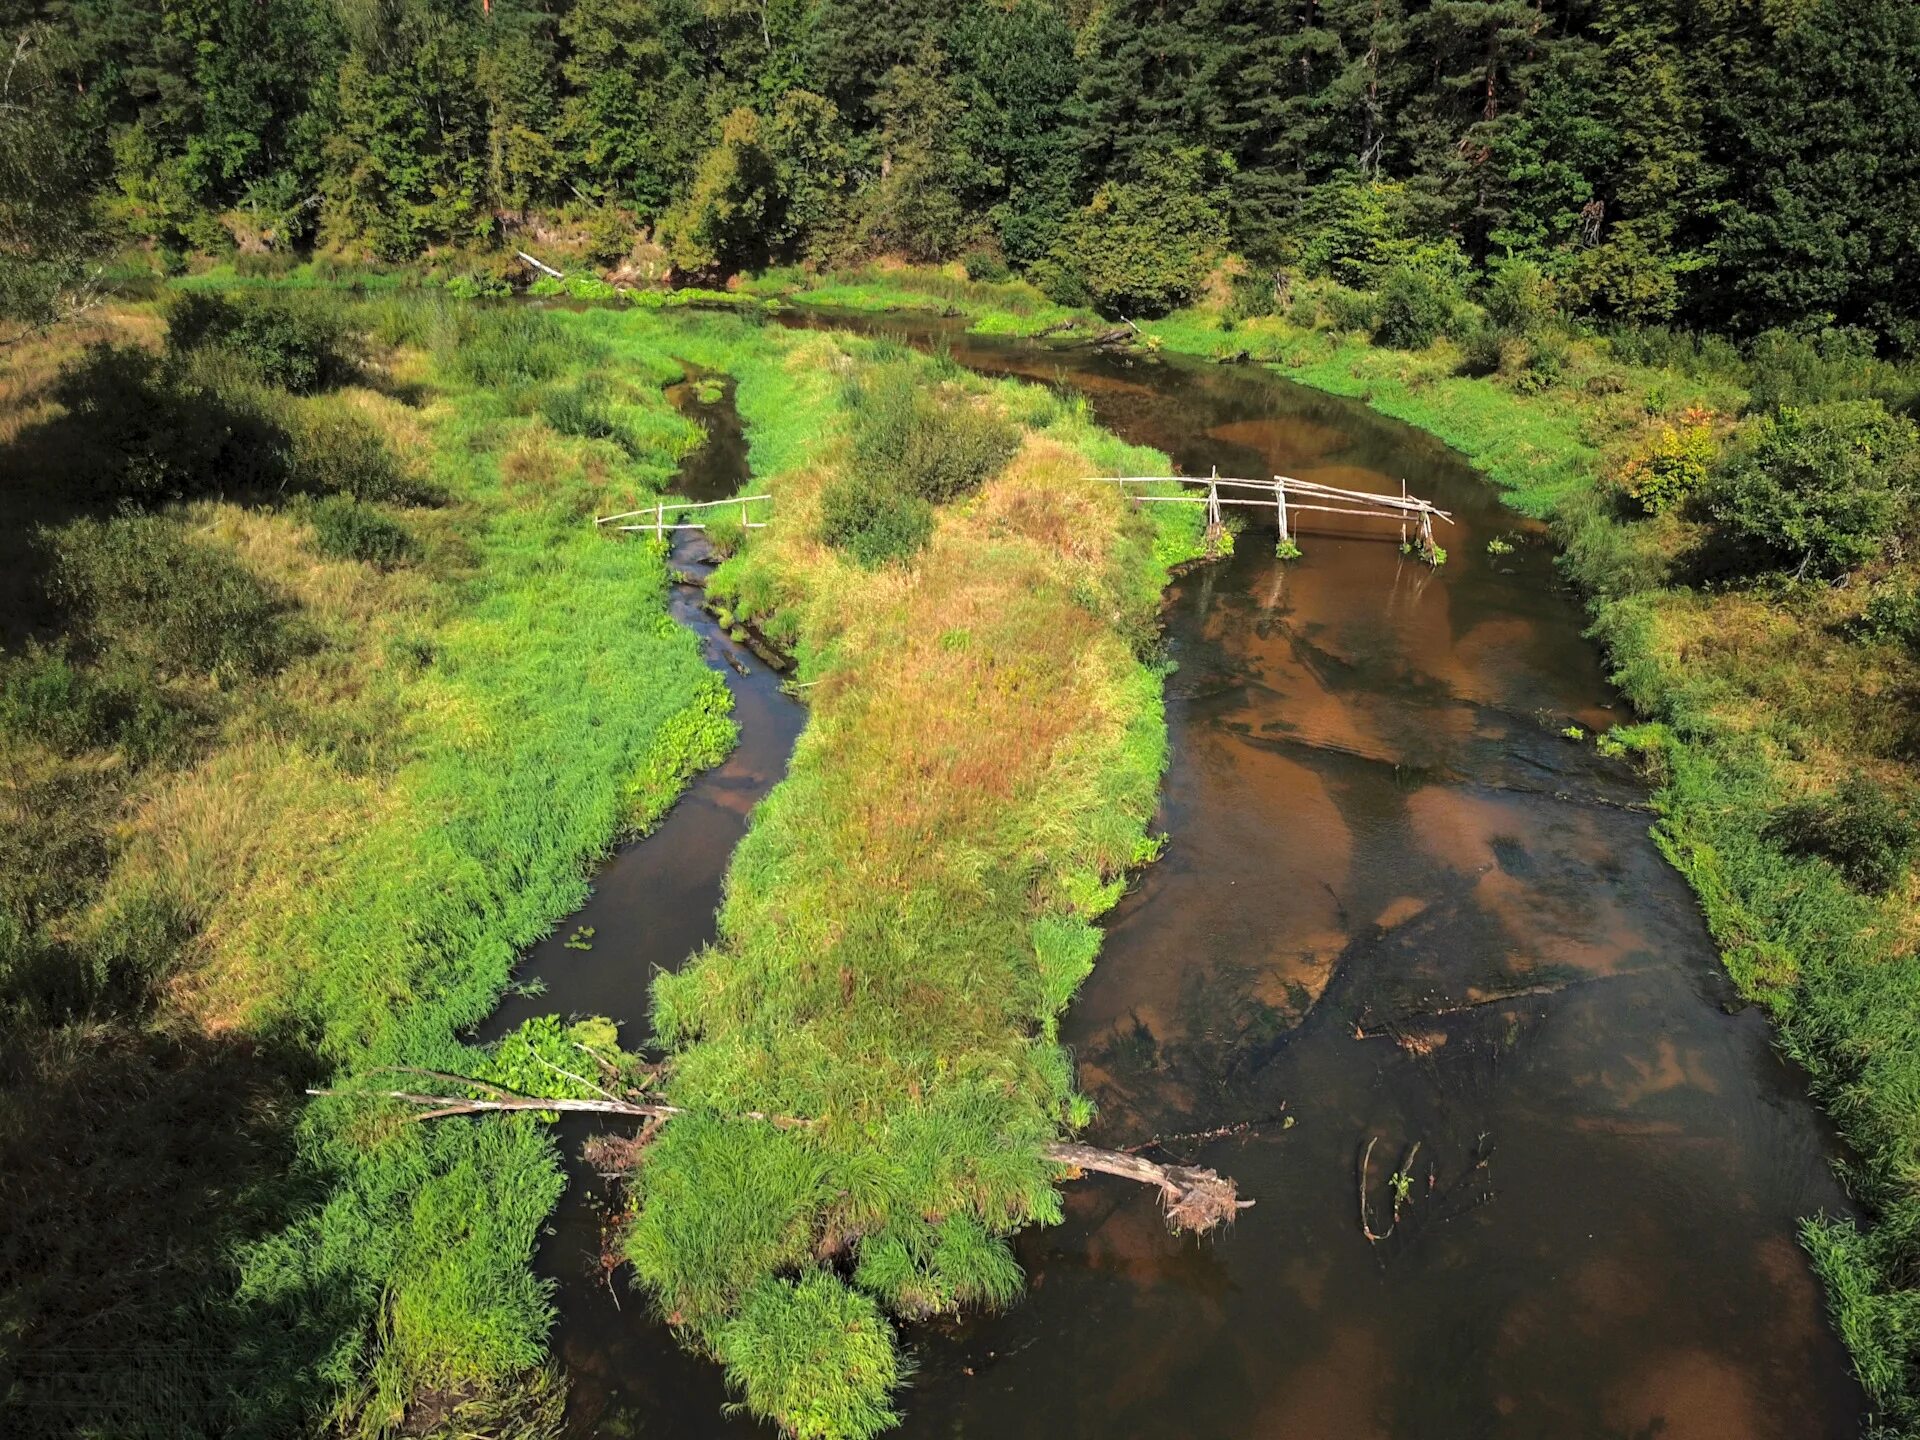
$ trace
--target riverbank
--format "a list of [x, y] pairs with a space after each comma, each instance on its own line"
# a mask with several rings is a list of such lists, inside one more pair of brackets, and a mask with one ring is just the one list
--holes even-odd
[[[1616, 730], [1605, 743], [1635, 750], [1656, 784], [1657, 840], [1696, 893], [1733, 979], [1773, 1016], [1782, 1048], [1809, 1071], [1814, 1092], [1860, 1158], [1847, 1181], [1876, 1219], [1869, 1228], [1810, 1216], [1804, 1237], [1826, 1282], [1835, 1319], [1884, 1423], [1920, 1425], [1920, 1346], [1912, 1320], [1920, 1299], [1910, 1280], [1920, 1259], [1920, 1185], [1909, 1159], [1920, 1147], [1920, 1114], [1906, 1099], [1920, 1073], [1913, 1018], [1920, 1013], [1919, 900], [1910, 873], [1880, 894], [1851, 882], [1834, 860], [1788, 847], [1780, 820], [1792, 801], [1832, 794], [1848, 776], [1868, 776], [1896, 797], [1911, 785], [1914, 736], [1909, 709], [1920, 666], [1905, 642], [1865, 623], [1872, 596], [1904, 593], [1908, 564], [1880, 562], [1844, 588], [1812, 583], [1732, 583], [1700, 565], [1713, 528], [1695, 515], [1640, 515], [1615, 487], [1673, 434], [1706, 433], [1717, 452], [1735, 446], [1761, 407], [1753, 397], [1815, 400], [1899, 391], [1900, 377], [1888, 367], [1783, 376], [1689, 342], [1668, 343], [1666, 365], [1598, 339], [1545, 340], [1553, 368], [1468, 376], [1462, 347], [1444, 338], [1420, 352], [1372, 345], [1363, 334], [1275, 315], [1240, 318], [1206, 307], [1144, 324], [1140, 348], [1270, 366], [1293, 381], [1354, 398], [1434, 434], [1470, 459], [1521, 513], [1547, 520], [1562, 551], [1562, 567], [1584, 594], [1615, 679], [1644, 723]], [[812, 285], [791, 298], [855, 291], [862, 308], [1000, 314], [990, 288], [896, 270], [862, 275], [857, 286]]]
[[[239, 330], [239, 339], [161, 358], [164, 324], [151, 308], [124, 309], [22, 355], [8, 403], [10, 585], [0, 734], [8, 762], [4, 957], [8, 1291], [0, 1379], [12, 1434], [61, 1433], [80, 1423], [127, 1435], [296, 1430], [327, 1414], [348, 1432], [487, 1422], [535, 1431], [557, 1418], [561, 1390], [539, 1372], [550, 1307], [527, 1265], [561, 1178], [540, 1125], [369, 1126], [362, 1110], [295, 1102], [335, 1069], [467, 1064], [460, 1033], [492, 1010], [518, 952], [581, 901], [590, 867], [618, 837], [643, 833], [733, 741], [726, 689], [667, 611], [658, 547], [610, 544], [584, 522], [595, 511], [657, 493], [699, 435], [660, 396], [680, 372], [653, 321], [644, 356], [581, 341], [557, 317], [469, 312], [399, 297]], [[81, 337], [128, 348], [83, 353]]]

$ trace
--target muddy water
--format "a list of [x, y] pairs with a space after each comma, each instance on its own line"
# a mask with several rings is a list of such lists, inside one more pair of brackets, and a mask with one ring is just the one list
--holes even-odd
[[[905, 1436], [1442, 1437], [1803, 1437], [1853, 1434], [1863, 1408], [1793, 1232], [1797, 1217], [1845, 1204], [1827, 1169], [1833, 1142], [1756, 1015], [1735, 1006], [1689, 894], [1648, 841], [1644, 788], [1561, 729], [1600, 730], [1617, 717], [1573, 600], [1559, 588], [1545, 545], [1439, 444], [1354, 406], [1255, 372], [1043, 352], [946, 335], [963, 364], [1073, 386], [1119, 434], [1167, 450], [1186, 473], [1274, 474], [1425, 495], [1455, 512], [1442, 571], [1403, 558], [1377, 522], [1301, 523], [1304, 561], [1274, 562], [1270, 531], [1175, 586], [1166, 611], [1173, 760], [1160, 821], [1172, 844], [1110, 919], [1107, 949], [1065, 1024], [1106, 1144], [1247, 1125], [1214, 1140], [1170, 1142], [1166, 1155], [1227, 1170], [1259, 1204], [1222, 1240], [1172, 1238], [1140, 1188], [1096, 1180], [1069, 1186], [1067, 1223], [1020, 1238], [1031, 1290], [1012, 1312], [910, 1332], [918, 1374], [902, 1398]], [[702, 1436], [757, 1433], [722, 1415], [718, 1372], [675, 1352], [632, 1294], [574, 1285], [565, 1296], [561, 1348], [574, 1377], [576, 1433]], [[602, 883], [600, 945], [625, 934], [666, 965], [682, 937], [654, 939], [652, 903], [624, 907]], [[631, 967], [577, 1006], [637, 1019], [645, 974]], [[637, 866], [655, 849], [692, 850], [662, 836], [632, 853]], [[563, 1229], [548, 1251], [592, 1247]]]

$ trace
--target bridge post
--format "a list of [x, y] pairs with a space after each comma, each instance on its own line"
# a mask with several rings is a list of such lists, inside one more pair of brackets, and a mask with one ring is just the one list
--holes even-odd
[[1283, 548], [1290, 539], [1289, 525], [1285, 497], [1284, 482], [1276, 480], [1274, 487], [1276, 498], [1279, 543]]
[[[1401, 536], [1401, 548], [1403, 552], [1406, 550], [1408, 541], [1406, 517], [1404, 507], [1401, 512], [1401, 522], [1400, 526]], [[1404, 504], [1408, 498], [1407, 482], [1403, 476], [1401, 483], [1401, 497]]]

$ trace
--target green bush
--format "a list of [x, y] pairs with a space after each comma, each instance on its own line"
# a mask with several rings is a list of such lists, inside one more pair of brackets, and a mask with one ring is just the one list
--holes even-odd
[[314, 530], [316, 549], [333, 558], [356, 560], [386, 568], [416, 557], [420, 548], [409, 530], [372, 507], [345, 495], [329, 496], [314, 506], [309, 517]]
[[1423, 268], [1401, 263], [1388, 271], [1378, 294], [1374, 342], [1401, 349], [1424, 349], [1435, 341], [1451, 320], [1456, 296], [1438, 276]]
[[135, 766], [176, 759], [185, 754], [203, 719], [196, 709], [156, 684], [153, 678], [111, 654], [91, 666], [76, 659], [64, 642], [49, 646], [32, 643], [19, 655], [0, 658], [0, 732], [32, 739], [68, 756], [90, 749], [116, 749]]
[[955, 384], [929, 384], [922, 372], [912, 365], [880, 365], [861, 373], [850, 383], [848, 399], [853, 416], [852, 462], [862, 476], [893, 481], [911, 495], [939, 504], [972, 491], [1005, 466], [1019, 447], [1019, 432], [981, 401]]
[[627, 258], [636, 237], [637, 229], [631, 214], [615, 206], [607, 205], [595, 210], [587, 221], [585, 254], [590, 263], [603, 268], [613, 268]]
[[1231, 280], [1229, 297], [1225, 310], [1225, 317], [1235, 321], [1270, 316], [1276, 312], [1278, 297], [1275, 278], [1270, 274], [1235, 275]]
[[1333, 330], [1344, 332], [1372, 330], [1379, 310], [1374, 295], [1337, 286], [1327, 292], [1323, 300], [1323, 307]]
[[1877, 640], [1902, 642], [1920, 651], [1920, 586], [1910, 576], [1876, 585], [1867, 600], [1858, 629], [1867, 636]]
[[335, 317], [316, 310], [297, 309], [281, 301], [265, 299], [234, 300], [214, 292], [192, 291], [180, 295], [168, 312], [168, 347], [175, 355], [209, 348], [221, 350], [243, 361], [264, 382], [296, 393], [309, 394], [343, 383], [353, 375], [354, 366], [346, 348], [345, 333]]
[[1768, 837], [1790, 853], [1827, 859], [1858, 889], [1884, 894], [1904, 877], [1920, 838], [1920, 830], [1905, 803], [1875, 781], [1856, 774], [1831, 793], [1796, 802], [1777, 812], [1767, 828]]
[[1523, 336], [1533, 334], [1551, 317], [1554, 307], [1551, 285], [1539, 267], [1528, 261], [1509, 261], [1494, 272], [1486, 287], [1484, 305], [1489, 322], [1504, 331]]
[[1469, 330], [1462, 339], [1462, 356], [1458, 370], [1465, 375], [1479, 377], [1500, 373], [1507, 366], [1515, 344], [1514, 338], [1506, 331], [1491, 323], [1482, 323]]
[[1828, 328], [1812, 336], [1774, 329], [1757, 336], [1748, 347], [1745, 365], [1750, 409], [1763, 412], [1787, 405], [1802, 406], [1852, 400], [1880, 400], [1895, 407], [1914, 399], [1914, 381], [1903, 377], [1899, 368], [1877, 358], [1871, 334], [1857, 330]]
[[821, 494], [821, 539], [867, 568], [909, 559], [923, 548], [933, 532], [934, 514], [929, 502], [890, 483], [866, 481], [850, 475], [830, 482]]
[[1619, 488], [1646, 515], [1657, 515], [1677, 507], [1705, 487], [1718, 449], [1711, 427], [1703, 424], [1678, 428], [1665, 426], [1650, 444], [1630, 461], [1619, 476]]
[[1571, 353], [1567, 346], [1557, 339], [1537, 334], [1526, 342], [1526, 357], [1516, 386], [1524, 394], [1539, 394], [1564, 380], [1571, 361]]
[[963, 260], [964, 269], [969, 280], [977, 282], [999, 283], [1008, 280], [1011, 272], [1004, 259], [991, 250], [976, 250], [968, 253]]
[[1920, 484], [1920, 434], [1910, 420], [1889, 413], [1880, 403], [1855, 401], [1798, 409], [1790, 407], [1754, 422], [1714, 475], [1709, 497], [1713, 514], [1732, 534], [1754, 546], [1775, 563], [1823, 576], [1839, 574], [1879, 554], [1907, 520], [1915, 487]]
[[308, 644], [308, 636], [289, 617], [290, 603], [229, 557], [190, 538], [178, 523], [161, 517], [128, 515], [106, 520], [80, 519], [51, 532], [52, 592], [85, 629], [96, 647], [136, 656], [158, 673], [205, 674], [221, 680], [275, 671]]

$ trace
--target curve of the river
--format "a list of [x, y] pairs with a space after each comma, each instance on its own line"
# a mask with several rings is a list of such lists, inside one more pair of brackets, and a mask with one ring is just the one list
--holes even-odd
[[[1231, 1173], [1259, 1203], [1221, 1240], [1171, 1237], [1140, 1187], [1093, 1181], [1068, 1187], [1067, 1223], [1020, 1238], [1030, 1292], [1011, 1312], [916, 1329], [903, 1437], [1440, 1437], [1789, 1439], [1854, 1434], [1864, 1407], [1794, 1231], [1799, 1217], [1846, 1203], [1829, 1170], [1835, 1143], [1757, 1014], [1736, 1005], [1689, 892], [1652, 845], [1644, 786], [1581, 739], [1621, 718], [1546, 545], [1456, 456], [1423, 434], [1266, 373], [970, 340], [951, 325], [803, 314], [790, 323], [856, 326], [948, 345], [965, 366], [1075, 388], [1110, 430], [1168, 452], [1185, 473], [1270, 474], [1425, 496], [1455, 513], [1442, 570], [1405, 557], [1378, 523], [1301, 524], [1304, 560], [1276, 562], [1271, 531], [1249, 531], [1232, 561], [1198, 569], [1171, 589], [1165, 613], [1173, 758], [1160, 821], [1172, 843], [1109, 920], [1106, 950], [1064, 1025], [1105, 1144], [1227, 1130], [1168, 1152]], [[647, 977], [708, 938], [721, 874], [750, 804], [777, 776], [800, 717], [763, 677], [735, 678], [745, 740], [726, 767], [697, 783], [659, 835], [614, 860], [579, 918], [598, 932], [590, 956], [549, 945], [532, 963], [550, 989], [513, 1012], [588, 1011], [643, 1023]], [[613, 1295], [597, 1277], [597, 1225], [577, 1183], [541, 1261], [563, 1281], [559, 1351], [573, 1379], [572, 1429], [580, 1435], [745, 1436], [714, 1367], [678, 1353], [636, 1294]]]

